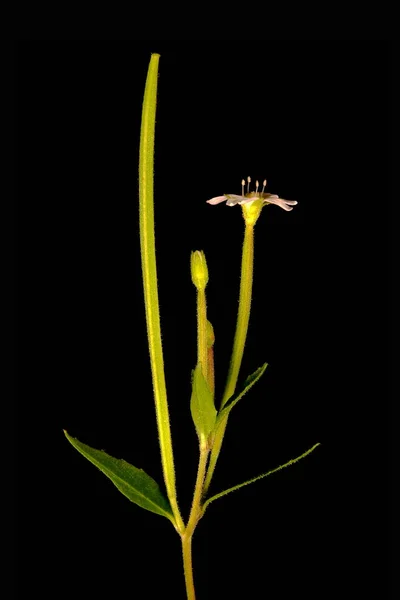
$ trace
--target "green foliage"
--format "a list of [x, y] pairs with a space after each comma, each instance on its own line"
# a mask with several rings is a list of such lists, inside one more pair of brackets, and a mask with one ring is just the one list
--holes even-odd
[[261, 377], [269, 364], [265, 363], [260, 367], [252, 374], [245, 380], [242, 390], [238, 393], [233, 395], [228, 401], [218, 415], [216, 425], [216, 429], [225, 417], [227, 417], [232, 409], [239, 401], [253, 386]]
[[217, 499], [222, 497], [245, 486], [255, 482], [268, 476], [276, 472], [294, 464], [314, 451], [321, 443], [317, 443], [301, 455], [295, 458], [290, 460], [286, 463], [277, 467], [276, 468], [265, 473], [248, 480], [240, 484], [234, 486], [207, 499], [203, 506], [202, 513], [203, 515], [209, 504]]
[[[295, 463], [312, 452], [319, 444], [315, 445], [300, 456], [276, 468], [217, 494], [202, 503], [207, 494], [221, 448], [230, 411], [261, 377], [267, 368], [267, 362], [246, 379], [241, 390], [235, 393], [246, 341], [250, 314], [253, 280], [254, 246], [254, 226], [264, 205], [269, 203], [265, 198], [277, 198], [273, 202], [288, 210], [298, 202], [278, 200], [278, 196], [263, 193], [265, 182], [260, 196], [256, 190], [257, 199], [242, 205], [245, 228], [243, 245], [237, 322], [226, 386], [221, 401], [221, 408], [218, 415], [214, 405], [214, 356], [212, 348], [215, 340], [213, 328], [208, 320], [205, 289], [208, 281], [208, 270], [204, 252], [196, 251], [191, 253], [191, 276], [197, 291], [197, 365], [192, 374], [192, 391], [190, 409], [200, 444], [200, 457], [192, 505], [188, 522], [184, 523], [177, 503], [174, 462], [164, 368], [158, 295], [154, 219], [154, 150], [159, 54], [152, 54], [147, 76], [143, 104], [140, 139], [139, 162], [139, 225], [144, 297], [148, 341], [162, 466], [168, 499], [164, 495], [156, 481], [140, 469], [80, 442], [64, 431], [66, 437], [73, 447], [107, 476], [123, 495], [138, 506], [167, 518], [172, 522], [182, 541], [184, 572], [188, 600], [195, 600], [191, 547], [193, 533], [199, 520], [211, 502]], [[221, 202], [219, 197], [208, 201], [212, 204]]]
[[205, 443], [214, 428], [216, 421], [217, 412], [214, 405], [212, 394], [202, 372], [201, 364], [199, 363], [194, 370], [192, 380], [192, 393], [190, 407], [193, 420], [200, 443]]
[[106, 475], [114, 484], [119, 490], [123, 494], [130, 500], [139, 506], [145, 509], [168, 518], [175, 525], [174, 519], [169, 502], [162, 493], [159, 486], [156, 481], [142, 470], [135, 467], [124, 460], [114, 458], [103, 451], [94, 449], [72, 437], [65, 430], [64, 432], [66, 437], [73, 447]]

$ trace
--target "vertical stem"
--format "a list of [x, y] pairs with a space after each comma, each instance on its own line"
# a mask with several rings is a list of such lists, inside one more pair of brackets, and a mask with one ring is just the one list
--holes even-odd
[[213, 347], [208, 348], [207, 372], [207, 381], [211, 392], [214, 399], [215, 389], [215, 381], [214, 358], [214, 351]]
[[203, 485], [206, 471], [207, 461], [209, 453], [207, 446], [200, 447], [200, 453], [198, 469], [191, 510], [188, 523], [185, 532], [181, 535], [185, 580], [188, 600], [195, 600], [195, 594], [192, 563], [192, 538], [195, 528], [202, 513], [201, 501], [203, 494]]
[[[252, 290], [253, 278], [254, 254], [254, 224], [250, 224], [246, 223], [242, 253], [241, 277], [240, 284], [239, 303], [235, 336], [229, 370], [226, 385], [221, 404], [221, 409], [226, 403], [233, 394], [234, 394], [241, 365], [248, 328], [250, 314]], [[228, 419], [226, 416], [218, 428], [211, 452], [210, 461], [204, 485], [204, 495], [207, 492], [211, 482], [221, 448]]]
[[139, 174], [139, 210], [140, 240], [145, 308], [150, 359], [162, 465], [165, 484], [178, 531], [183, 531], [184, 526], [177, 504], [174, 463], [165, 380], [159, 309], [155, 247], [153, 186], [155, 121], [159, 54], [152, 54], [149, 66], [144, 95], [140, 139]]
[[211, 323], [207, 320], [207, 351], [208, 355], [207, 360], [207, 380], [213, 399], [215, 395], [215, 379], [214, 356], [214, 347], [215, 337], [213, 328]]
[[208, 368], [208, 359], [207, 336], [207, 325], [206, 302], [206, 296], [204, 290], [199, 289], [197, 292], [197, 338], [198, 360], [201, 364], [203, 373], [205, 379], [208, 380], [207, 374]]
[[234, 394], [241, 365], [248, 328], [250, 313], [253, 278], [254, 252], [254, 225], [250, 225], [246, 224], [243, 244], [239, 301], [236, 330], [231, 360], [225, 389], [221, 404], [221, 409], [233, 394]]
[[182, 548], [184, 571], [184, 575], [186, 588], [187, 598], [189, 600], [195, 600], [195, 593], [193, 573], [192, 560], [192, 536], [182, 535]]
[[188, 523], [186, 528], [185, 535], [192, 535], [201, 514], [201, 501], [203, 494], [203, 485], [205, 477], [207, 463], [209, 452], [208, 447], [206, 446], [200, 448], [200, 453], [198, 469], [194, 493], [193, 497], [191, 510]]

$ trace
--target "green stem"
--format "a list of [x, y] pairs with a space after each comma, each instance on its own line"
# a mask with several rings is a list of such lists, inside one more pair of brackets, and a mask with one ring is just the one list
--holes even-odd
[[207, 335], [207, 323], [206, 300], [205, 290], [197, 290], [197, 340], [198, 360], [201, 364], [204, 377], [208, 382], [208, 358]]
[[226, 403], [233, 394], [234, 394], [241, 365], [248, 328], [250, 313], [253, 278], [254, 252], [254, 225], [246, 225], [243, 244], [239, 301], [236, 329], [231, 360], [225, 389], [221, 404], [221, 409]]
[[139, 171], [139, 206], [140, 240], [145, 308], [150, 359], [159, 439], [163, 472], [165, 484], [178, 531], [184, 531], [184, 526], [177, 503], [174, 464], [166, 389], [162, 346], [157, 281], [155, 246], [153, 181], [154, 175], [154, 144], [159, 54], [152, 54], [149, 66], [145, 89], [142, 116], [140, 142]]
[[202, 509], [201, 502], [203, 495], [203, 486], [206, 470], [209, 451], [206, 445], [200, 448], [200, 455], [197, 475], [191, 510], [188, 523], [185, 532], [181, 535], [185, 581], [188, 600], [195, 600], [195, 593], [192, 562], [192, 537], [197, 524], [202, 514]]
[[216, 466], [217, 461], [220, 453], [228, 419], [228, 415], [226, 415], [221, 421], [214, 438], [211, 452], [209, 465], [206, 476], [204, 486], [204, 495], [206, 495], [209, 489], [211, 482]]
[[[246, 222], [242, 253], [241, 276], [240, 284], [239, 303], [236, 328], [232, 353], [226, 385], [221, 404], [221, 409], [235, 392], [235, 391], [243, 355], [248, 328], [250, 314], [252, 290], [253, 278], [254, 254], [254, 224], [247, 224]], [[221, 422], [216, 434], [211, 452], [210, 461], [204, 485], [204, 494], [208, 491], [213, 476], [223, 440], [228, 418], [228, 414]]]
[[195, 600], [195, 593], [193, 573], [192, 560], [192, 536], [182, 535], [182, 548], [184, 571], [184, 575], [186, 588], [187, 598], [189, 600]]

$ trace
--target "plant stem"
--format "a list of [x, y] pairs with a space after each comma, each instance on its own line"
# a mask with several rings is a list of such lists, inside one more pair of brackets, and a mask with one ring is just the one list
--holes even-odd
[[158, 70], [159, 54], [152, 54], [150, 61], [144, 94], [140, 140], [139, 171], [139, 208], [140, 240], [145, 308], [150, 359], [159, 439], [163, 472], [165, 484], [178, 531], [183, 531], [184, 526], [177, 503], [174, 464], [167, 397], [161, 336], [155, 249], [153, 183], [154, 173], [154, 144]]
[[[254, 256], [254, 224], [247, 224], [246, 222], [242, 253], [241, 276], [240, 284], [239, 303], [236, 328], [232, 353], [226, 385], [221, 404], [221, 409], [226, 403], [233, 394], [234, 394], [241, 365], [248, 328], [250, 314], [252, 290], [253, 278]], [[210, 461], [204, 485], [204, 495], [208, 490], [213, 476], [223, 440], [228, 419], [227, 415], [221, 422], [216, 434], [211, 452]]]
[[208, 353], [207, 364], [207, 381], [213, 398], [214, 398], [215, 390], [215, 380], [214, 357], [214, 351], [213, 347], [209, 347], [207, 353]]
[[184, 571], [184, 575], [186, 588], [187, 598], [189, 600], [195, 600], [195, 593], [193, 573], [192, 560], [192, 536], [182, 535], [182, 548]]
[[203, 495], [203, 486], [209, 452], [208, 446], [200, 447], [200, 454], [197, 474], [191, 510], [188, 523], [184, 532], [181, 536], [185, 579], [187, 595], [188, 600], [195, 600], [195, 594], [192, 563], [192, 539], [195, 528], [202, 514], [202, 509], [201, 502]]
[[254, 253], [254, 225], [246, 225], [243, 244], [240, 287], [239, 302], [236, 329], [232, 354], [226, 385], [221, 404], [221, 409], [226, 403], [233, 394], [234, 394], [241, 365], [248, 328], [250, 314], [253, 279]]
[[208, 382], [208, 359], [207, 336], [207, 324], [206, 301], [205, 290], [197, 290], [197, 338], [198, 360], [201, 364], [204, 377]]

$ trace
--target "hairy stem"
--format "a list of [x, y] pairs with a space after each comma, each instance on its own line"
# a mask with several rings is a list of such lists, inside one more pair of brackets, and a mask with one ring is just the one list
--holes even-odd
[[196, 596], [195, 591], [193, 574], [192, 557], [192, 536], [184, 535], [182, 537], [182, 550], [184, 570], [184, 575], [186, 588], [187, 598], [189, 600], [195, 600]]
[[[239, 303], [236, 328], [231, 359], [226, 385], [221, 404], [221, 409], [235, 392], [238, 377], [243, 356], [245, 343], [247, 335], [250, 314], [252, 290], [253, 278], [254, 254], [254, 226], [246, 223], [242, 253], [241, 276], [240, 284]], [[204, 493], [206, 494], [209, 488], [220, 452], [228, 419], [228, 414], [222, 421], [216, 433], [213, 445], [211, 452], [210, 461], [204, 485]]]
[[238, 377], [243, 356], [245, 343], [247, 335], [250, 314], [253, 279], [254, 251], [254, 225], [246, 225], [243, 244], [240, 287], [238, 314], [232, 354], [226, 385], [221, 404], [221, 409], [235, 392]]
[[205, 290], [197, 290], [197, 339], [198, 361], [201, 365], [204, 377], [208, 382], [208, 359], [207, 336], [207, 322], [206, 299]]
[[191, 510], [188, 523], [185, 532], [181, 535], [185, 581], [188, 600], [195, 600], [195, 593], [192, 563], [192, 539], [194, 531], [203, 511], [202, 510], [201, 502], [203, 495], [203, 486], [209, 452], [207, 446], [200, 447], [200, 453], [198, 469]]

